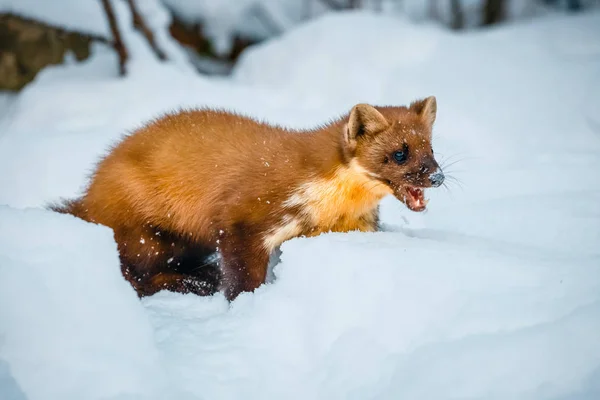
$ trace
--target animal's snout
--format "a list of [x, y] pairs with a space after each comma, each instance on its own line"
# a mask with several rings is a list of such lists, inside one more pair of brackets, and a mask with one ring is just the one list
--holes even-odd
[[438, 187], [442, 185], [445, 179], [445, 177], [443, 173], [440, 169], [438, 169], [433, 173], [429, 176], [429, 178], [430, 182], [433, 187]]

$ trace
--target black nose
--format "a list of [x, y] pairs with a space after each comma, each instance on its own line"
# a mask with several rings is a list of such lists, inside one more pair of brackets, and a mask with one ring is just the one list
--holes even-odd
[[430, 175], [429, 178], [430, 181], [432, 186], [434, 187], [438, 187], [443, 184], [445, 178], [444, 174], [440, 171], [441, 172], [436, 172]]

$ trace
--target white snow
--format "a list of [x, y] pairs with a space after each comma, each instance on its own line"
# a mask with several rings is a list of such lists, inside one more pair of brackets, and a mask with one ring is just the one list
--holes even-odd
[[0, 356], [8, 365], [13, 379], [28, 399], [89, 399], [122, 398], [131, 393], [149, 397], [154, 396], [165, 387], [164, 371], [148, 317], [130, 285], [122, 279], [118, 268], [105, 268], [109, 265], [118, 266], [118, 257], [111, 229], [85, 223], [75, 218], [35, 209], [17, 210], [4, 206], [0, 210], [0, 241], [2, 248], [0, 255], [0, 336], [2, 340]]
[[[124, 34], [134, 50], [128, 78], [117, 78], [114, 53], [101, 45], [85, 63], [47, 68], [18, 96], [3, 96], [0, 117], [0, 270], [0, 398], [12, 400], [151, 399], [600, 399], [600, 130], [597, 108], [600, 62], [600, 11], [576, 16], [551, 16], [485, 31], [456, 34], [434, 26], [364, 12], [328, 15], [246, 52], [231, 79], [196, 76], [180, 58], [163, 64], [155, 60], [140, 36], [129, 30]], [[221, 294], [207, 298], [163, 292], [140, 301], [120, 274], [117, 252], [110, 229], [40, 209], [47, 202], [78, 195], [99, 156], [126, 132], [163, 112], [189, 106], [225, 107], [290, 127], [313, 126], [348, 110], [354, 103], [401, 104], [432, 94], [438, 97], [438, 116], [433, 138], [436, 155], [461, 185], [450, 182], [450, 190], [429, 190], [429, 212], [413, 214], [391, 197], [382, 202], [383, 232], [336, 234], [290, 240], [282, 245], [279, 263], [274, 256], [274, 280], [229, 305]], [[176, 46], [166, 41], [169, 52], [179, 54]]]

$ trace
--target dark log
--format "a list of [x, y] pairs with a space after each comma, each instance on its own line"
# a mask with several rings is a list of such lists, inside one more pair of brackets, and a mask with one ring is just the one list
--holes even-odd
[[83, 61], [91, 55], [92, 42], [101, 42], [111, 47], [111, 39], [94, 34], [71, 30], [49, 24], [44, 22], [14, 14], [0, 13], [0, 90], [19, 91], [35, 78], [39, 72], [48, 66], [62, 64], [68, 54], [73, 55], [77, 61]]

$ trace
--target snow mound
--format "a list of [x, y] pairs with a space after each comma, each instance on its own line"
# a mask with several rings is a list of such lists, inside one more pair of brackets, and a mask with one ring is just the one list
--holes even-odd
[[303, 94], [313, 92], [310, 101], [319, 105], [327, 102], [330, 96], [346, 99], [347, 104], [366, 99], [371, 101], [379, 96], [383, 89], [376, 77], [393, 76], [392, 72], [398, 68], [414, 68], [425, 63], [437, 49], [440, 37], [439, 28], [431, 26], [420, 26], [409, 23], [406, 19], [383, 16], [364, 12], [342, 12], [331, 14], [315, 19], [275, 39], [250, 48], [243, 53], [233, 72], [234, 79], [240, 82], [262, 85]]
[[0, 334], [3, 338], [0, 356], [10, 367], [3, 378], [24, 393], [27, 399], [86, 399], [159, 398], [167, 389], [187, 398], [288, 398], [292, 399], [405, 398], [486, 398], [555, 398], [583, 392], [600, 394], [595, 376], [600, 368], [600, 343], [596, 338], [600, 323], [600, 276], [592, 260], [582, 257], [567, 264], [536, 254], [516, 254], [508, 248], [479, 249], [467, 241], [459, 243], [432, 237], [416, 238], [405, 232], [330, 234], [314, 239], [294, 239], [282, 245], [282, 261], [276, 268], [276, 283], [262, 286], [255, 294], [244, 294], [229, 307], [222, 295], [207, 298], [163, 292], [141, 302], [120, 275], [116, 248], [109, 229], [45, 211], [2, 208], [0, 212]]
[[133, 289], [121, 276], [117, 251], [111, 229], [86, 223], [73, 217], [35, 209], [21, 210], [0, 206], [0, 358], [10, 365], [9, 373], [27, 399], [85, 399], [128, 398], [124, 395], [137, 395], [151, 399], [163, 389], [164, 375], [148, 319]]
[[[551, 398], [579, 391], [600, 389], [592, 378], [600, 366], [600, 342], [594, 339], [600, 324], [600, 275], [588, 276], [590, 262], [562, 265], [538, 256], [518, 257], [498, 248], [496, 252], [481, 251], [467, 243], [458, 246], [430, 239], [420, 240], [398, 233], [324, 235], [314, 240], [296, 239], [282, 245], [282, 262], [276, 268], [277, 284], [263, 286], [253, 295], [243, 294], [227, 313], [220, 298], [209, 301], [170, 294], [155, 296], [145, 301], [161, 339], [163, 351], [176, 357], [167, 361], [177, 368], [176, 380], [191, 392], [205, 392], [208, 398], [288, 398], [292, 399], [407, 398]], [[198, 343], [198, 354], [191, 351], [188, 342], [193, 337]], [[230, 369], [226, 377], [218, 373], [226, 364]], [[448, 260], [461, 260], [449, 269]]]

